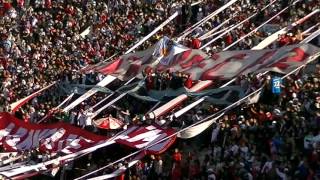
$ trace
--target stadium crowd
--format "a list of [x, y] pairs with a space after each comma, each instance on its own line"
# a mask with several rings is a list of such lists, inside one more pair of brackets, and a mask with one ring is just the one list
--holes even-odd
[[[120, 55], [158, 26], [177, 10], [180, 12], [177, 18], [166, 26], [136, 50], [147, 49], [164, 35], [173, 38], [177, 37], [187, 28], [223, 5], [227, 1], [217, 0], [206, 0], [196, 6], [191, 6], [192, 1], [152, 0], [120, 0], [96, 1], [92, 0], [62, 1], [41, 0], [37, 1], [2, 2], [0, 9], [0, 75], [1, 83], [0, 106], [3, 111], [10, 111], [10, 104], [56, 81], [56, 85], [17, 111], [16, 116], [26, 121], [37, 122], [63, 101], [68, 96], [67, 92], [61, 90], [62, 83], [94, 85], [105, 77], [93, 72], [84, 75], [80, 70], [88, 65], [103, 61], [115, 54]], [[273, 179], [312, 179], [319, 178], [319, 134], [320, 103], [319, 88], [320, 68], [318, 64], [315, 73], [301, 76], [291, 76], [284, 81], [282, 94], [278, 96], [270, 94], [270, 79], [264, 79], [260, 84], [268, 84], [259, 103], [250, 105], [243, 105], [222, 118], [216, 126], [220, 131], [212, 143], [208, 153], [199, 148], [190, 153], [188, 146], [183, 143], [176, 145], [179, 149], [174, 149], [173, 155], [151, 156], [126, 171], [120, 178], [127, 179]], [[206, 52], [211, 55], [220, 51], [258, 26], [263, 22], [291, 3], [291, 1], [278, 1], [264, 11], [260, 9], [271, 1], [239, 1], [201, 26], [182, 40], [181, 44], [198, 49], [212, 38], [200, 41], [199, 37], [228, 19], [232, 14], [232, 19], [221, 28], [226, 28], [243, 20], [255, 12], [259, 12], [257, 16], [229, 33], [206, 48]], [[320, 7], [319, 0], [301, 0], [271, 22], [277, 30], [302, 17]], [[191, 87], [189, 76], [180, 73], [173, 74], [165, 73], [146, 73], [147, 89], [165, 90], [169, 87], [175, 90], [177, 84]], [[302, 32], [319, 22], [317, 18], [310, 18], [309, 20], [280, 37], [271, 47], [279, 47], [300, 42], [303, 38]], [[79, 119], [85, 111], [104, 98], [106, 94], [99, 92], [70, 112], [65, 121], [79, 125]], [[275, 31], [274, 29], [262, 28], [247, 38], [233, 46], [233, 50], [250, 49]], [[139, 119], [138, 115], [128, 105], [117, 109], [113, 115], [120, 119]], [[221, 108], [212, 106], [210, 110], [200, 107], [191, 113], [192, 123]], [[106, 163], [92, 161], [87, 170], [93, 170]], [[113, 84], [115, 90], [124, 83], [118, 81]], [[24, 159], [36, 159], [31, 151]], [[208, 133], [204, 133], [201, 137], [209, 142]], [[197, 150], [206, 156], [198, 156]], [[245, 80], [254, 81], [246, 75]], [[314, 43], [320, 46], [320, 39]], [[101, 113], [106, 117], [110, 112]], [[76, 175], [73, 171], [68, 175]], [[89, 29], [89, 34], [84, 33]], [[142, 109], [151, 105], [145, 105]]]
[[[271, 80], [272, 76], [279, 76], [279, 74], [265, 75], [260, 82], [264, 87], [263, 91], [258, 102], [250, 104], [245, 103], [231, 110], [219, 119], [212, 129], [208, 130], [191, 140], [180, 140], [166, 152], [157, 156], [152, 155], [145, 158], [129, 169], [117, 179], [242, 179], [316, 179], [320, 177], [319, 152], [320, 143], [319, 134], [320, 104], [320, 68], [319, 59], [315, 63], [311, 64], [298, 72], [286, 77], [283, 81], [280, 94], [273, 94]], [[204, 106], [196, 107], [194, 111], [177, 119], [181, 126], [183, 120], [188, 125], [196, 122], [210, 114], [217, 112], [222, 107], [214, 106]], [[109, 168], [105, 169], [102, 174], [110, 174], [123, 165], [128, 165], [128, 161], [124, 161]], [[102, 156], [94, 156], [94, 169], [88, 168], [88, 172], [108, 164], [99, 160]], [[68, 171], [69, 176], [73, 178], [74, 172]], [[190, 118], [190, 113], [192, 117], [196, 114], [197, 118]], [[253, 87], [253, 91], [261, 86]]]
[[[2, 90], [0, 101], [4, 110], [10, 111], [10, 104], [55, 81], [77, 83], [94, 84], [100, 81], [103, 77], [96, 74], [82, 74], [80, 69], [88, 65], [102, 61], [115, 54], [125, 51], [133, 44], [150, 32], [180, 7], [180, 16], [142, 45], [139, 49], [145, 49], [156, 42], [162, 36], [176, 37], [183, 30], [209, 14], [222, 5], [223, 1], [205, 1], [198, 5], [191, 7], [191, 2], [157, 1], [151, 2], [111, 1], [107, 3], [98, 1], [86, 1], [67, 3], [63, 1], [31, 1], [29, 5], [11, 3], [3, 5], [3, 10], [1, 33], [0, 64], [2, 84]], [[183, 43], [191, 47], [198, 48], [209, 39], [204, 40], [199, 44], [198, 38], [193, 38], [206, 32], [228, 19], [230, 13], [236, 16], [226, 24], [222, 28], [238, 23], [251, 14], [246, 12], [258, 11], [269, 2], [239, 1], [201, 26], [191, 35], [183, 39]], [[221, 38], [206, 49], [209, 54], [220, 51], [235, 40], [247, 33], [287, 4], [283, 2], [277, 2], [243, 25]], [[51, 109], [56, 106], [67, 96], [59, 91], [51, 91], [40, 98], [35, 99], [33, 103], [24, 107], [18, 112], [23, 119], [30, 120], [30, 113], [34, 114], [31, 119], [40, 119]], [[278, 28], [283, 27], [294, 20], [302, 17], [318, 7], [313, 1], [304, 1], [296, 4], [287, 12], [280, 15], [274, 23]], [[233, 47], [237, 49], [247, 49], [252, 47], [269, 34], [261, 30]], [[300, 27], [289, 32], [291, 36], [300, 36], [298, 33], [314, 24], [316, 20], [311, 19]], [[288, 44], [291, 38], [279, 38], [279, 45]], [[91, 32], [86, 36], [82, 34], [89, 27]], [[92, 97], [94, 105], [100, 98]], [[59, 82], [53, 89], [59, 89]], [[37, 112], [38, 109], [44, 112]], [[247, 26], [251, 28], [242, 28]]]

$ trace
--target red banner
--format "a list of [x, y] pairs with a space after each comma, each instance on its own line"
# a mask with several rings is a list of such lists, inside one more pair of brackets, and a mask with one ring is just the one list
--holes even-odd
[[[100, 144], [105, 142], [109, 139], [104, 136], [100, 136], [82, 129], [61, 122], [50, 125], [34, 124], [26, 123], [5, 112], [0, 112], [0, 145], [2, 145], [6, 151], [20, 151], [38, 148], [43, 152], [49, 151], [50, 152], [62, 152], [68, 154], [74, 153]], [[171, 135], [175, 132], [174, 129], [163, 129], [157, 126], [150, 125], [148, 126], [132, 126], [127, 129], [114, 138], [116, 143], [122, 144], [133, 148], [142, 149], [159, 141]], [[175, 140], [175, 136], [147, 149], [148, 152], [155, 154], [160, 154], [169, 148]]]
[[0, 145], [3, 145], [6, 151], [18, 151], [34, 149], [39, 147], [41, 151], [58, 152], [60, 151], [67, 154], [75, 152], [89, 147], [95, 145], [100, 142], [107, 140], [108, 138], [103, 136], [99, 136], [76, 127], [63, 123], [59, 122], [52, 125], [48, 125], [34, 124], [26, 123], [14, 117], [8, 113], [2, 112], [0, 115]]
[[[107, 65], [103, 65], [96, 68], [96, 70], [104, 74], [110, 74], [122, 79], [127, 79], [134, 76], [141, 77], [141, 72], [149, 67], [160, 71], [169, 70], [173, 72], [183, 72], [190, 75], [193, 80], [212, 80], [219, 79], [226, 80], [231, 79], [241, 74], [246, 74], [254, 72], [258, 72], [273, 71], [286, 74], [306, 62], [309, 56], [313, 55], [319, 51], [318, 47], [307, 44], [300, 44], [296, 45], [287, 46], [277, 49], [253, 50], [231, 51], [225, 51], [217, 53], [210, 57], [200, 50], [192, 50], [192, 49], [181, 51], [180, 53], [165, 57], [167, 58], [163, 64], [163, 60], [155, 57], [153, 53], [157, 51], [155, 47], [142, 51], [122, 56], [117, 60]], [[174, 45], [171, 49], [175, 49]]]
[[[147, 152], [151, 153], [152, 154], [159, 154], [165, 151], [175, 142], [176, 136], [172, 136], [175, 132], [175, 130], [170, 128], [166, 129], [164, 129], [158, 126], [154, 125], [148, 125], [150, 126], [145, 126], [141, 127], [137, 126], [133, 126], [127, 129], [124, 133], [119, 135], [119, 137], [115, 141], [120, 144], [126, 145], [130, 147], [140, 149], [147, 148]], [[165, 138], [168, 138], [167, 139], [157, 144], [154, 144]], [[151, 146], [152, 144], [152, 147], [148, 147]]]

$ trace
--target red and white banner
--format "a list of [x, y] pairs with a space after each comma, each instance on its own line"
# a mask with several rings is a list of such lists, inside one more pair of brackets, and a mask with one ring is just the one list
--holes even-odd
[[153, 47], [146, 50], [128, 54], [122, 56], [118, 59], [106, 65], [99, 66], [93, 69], [103, 74], [107, 75], [107, 74], [115, 76], [122, 80], [127, 80], [133, 77], [137, 76], [138, 78], [142, 78], [141, 72], [146, 69], [151, 69], [159, 65], [168, 66], [177, 54], [180, 54], [185, 51], [189, 50], [188, 48], [176, 43], [168, 38], [164, 37], [156, 43]]
[[305, 63], [307, 58], [320, 50], [318, 48], [312, 45], [304, 44], [287, 46], [277, 49], [255, 50], [229, 51], [225, 51], [215, 54], [211, 57], [210, 57], [200, 50], [188, 50], [170, 57], [169, 63], [154, 63], [158, 60], [153, 55], [155, 48], [151, 48], [145, 51], [127, 55], [108, 65], [103, 67], [99, 67], [98, 71], [104, 74], [110, 74], [116, 76], [121, 79], [127, 79], [135, 76], [142, 77], [141, 72], [149, 68], [157, 69], [159, 71], [169, 70], [173, 72], [183, 72], [189, 74], [193, 80], [228, 80], [242, 74], [246, 74], [259, 71], [259, 72], [274, 71], [285, 74]]
[[[96, 135], [87, 131], [61, 122], [50, 125], [32, 124], [26, 123], [3, 111], [0, 115], [0, 145], [2, 145], [6, 151], [18, 151], [34, 149], [39, 147], [41, 151], [46, 152], [46, 151], [53, 152], [62, 152], [68, 154], [76, 152], [86, 148], [100, 144], [108, 140], [108, 137]], [[133, 148], [142, 149], [162, 139], [171, 135], [175, 132], [174, 129], [163, 129], [160, 127], [151, 125], [149, 126], [134, 126], [130, 127], [114, 138], [114, 142], [128, 146]], [[175, 140], [175, 136], [169, 139], [152, 147], [148, 148], [149, 152], [156, 154], [163, 153]]]
[[0, 145], [2, 145], [6, 151], [20, 151], [33, 149], [39, 147], [40, 150], [44, 152], [48, 151], [51, 152], [62, 152], [68, 154], [84, 149], [97, 144], [98, 143], [107, 140], [108, 138], [103, 136], [99, 136], [76, 127], [63, 123], [58, 123], [51, 125], [32, 124], [26, 123], [16, 118], [8, 113], [2, 112], [0, 115]]
[[[151, 125], [139, 127], [140, 126], [133, 126], [119, 134], [109, 139], [103, 136], [99, 136], [76, 127], [63, 123], [57, 123], [53, 125], [49, 125], [29, 124], [17, 119], [8, 113], [2, 112], [0, 115], [0, 145], [2, 145], [6, 151], [20, 151], [33, 149], [39, 147], [41, 151], [57, 152], [60, 151], [68, 155], [57, 157], [59, 158], [33, 165], [26, 165], [10, 169], [10, 171], [0, 171], [0, 173], [8, 177], [15, 177], [24, 174], [24, 176], [28, 177], [36, 172], [46, 171], [54, 165], [56, 166], [60, 164], [89, 153], [106, 146], [116, 143], [139, 149], [146, 149], [145, 153], [159, 154], [167, 150], [174, 142], [176, 138], [174, 129], [164, 129], [158, 126]], [[164, 138], [168, 138], [167, 140], [160, 142], [159, 141]]]
[[[124, 133], [119, 135], [115, 140], [117, 143], [121, 144], [126, 145], [133, 148], [142, 149], [146, 148], [147, 152], [151, 153], [152, 154], [160, 154], [169, 148], [174, 142], [176, 138], [176, 136], [171, 137], [164, 141], [156, 144], [156, 145], [154, 145], [155, 143], [174, 134], [175, 130], [170, 128], [166, 129], [164, 129], [158, 126], [154, 125], [150, 125], [148, 126], [141, 126], [143, 127], [135, 126], [129, 127]], [[154, 146], [150, 147], [148, 147], [152, 145]]]
[[[160, 116], [163, 115], [168, 112], [172, 109], [180, 104], [188, 98], [188, 95], [186, 94], [182, 94], [171, 100], [165, 104], [158, 108], [148, 114], [150, 118], [155, 118]], [[199, 92], [204, 89], [208, 87], [212, 84], [212, 81], [200, 81], [192, 87], [189, 91], [192, 92]]]

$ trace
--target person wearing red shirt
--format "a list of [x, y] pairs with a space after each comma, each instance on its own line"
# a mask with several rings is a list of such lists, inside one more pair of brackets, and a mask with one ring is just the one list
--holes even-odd
[[181, 167], [181, 166], [182, 165], [178, 164], [174, 166], [172, 170], [171, 179], [174, 180], [180, 180], [182, 176]]
[[2, 2], [4, 10], [5, 10], [5, 12], [11, 9], [12, 8], [11, 1], [9, 0], [3, 0]]
[[25, 3], [25, 1], [23, 0], [17, 0], [17, 3], [20, 8], [24, 7]]
[[289, 45], [291, 42], [291, 38], [290, 37], [286, 35], [283, 35], [279, 37], [279, 46], [282, 47], [282, 46]]
[[188, 76], [187, 77], [187, 78], [185, 82], [184, 81], [184, 86], [189, 89], [193, 86], [193, 82], [191, 78], [190, 79], [190, 75]]
[[201, 46], [201, 41], [197, 38], [192, 38], [192, 40], [191, 45], [193, 49], [199, 49]]
[[226, 41], [225, 39], [226, 43], [226, 45], [229, 45], [233, 43], [233, 39], [230, 33], [228, 33], [226, 37]]
[[45, 7], [49, 9], [51, 9], [52, 5], [52, 4], [51, 0], [46, 0], [45, 3]]
[[107, 22], [108, 18], [107, 14], [105, 13], [104, 13], [100, 16], [100, 20], [102, 24], [105, 24]]
[[174, 154], [173, 155], [173, 159], [175, 163], [180, 163], [182, 160], [182, 155], [176, 147]]

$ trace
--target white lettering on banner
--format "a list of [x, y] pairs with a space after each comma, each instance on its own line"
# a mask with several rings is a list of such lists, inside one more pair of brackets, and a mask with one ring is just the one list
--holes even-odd
[[62, 152], [67, 153], [67, 154], [69, 153], [73, 153], [68, 149], [70, 148], [77, 149], [81, 147], [79, 144], [80, 139], [76, 139], [78, 138], [78, 135], [70, 134], [67, 139], [66, 142], [65, 148], [62, 149]]
[[129, 142], [135, 142], [140, 140], [147, 141], [151, 141], [149, 140], [154, 139], [154, 136], [159, 136], [159, 132], [160, 134], [161, 130], [156, 129], [158, 130], [151, 130], [144, 133], [138, 135], [131, 138], [130, 138], [127, 136], [123, 137], [125, 138], [122, 138]]
[[144, 128], [147, 130], [153, 130], [157, 128], [153, 126], [152, 126], [148, 126]]
[[5, 140], [6, 144], [13, 148], [13, 149], [17, 149], [16, 146], [16, 144], [22, 139], [20, 138], [24, 136], [28, 133], [27, 129], [20, 127], [17, 132], [13, 135], [8, 135]]
[[[64, 147], [61, 151], [67, 154], [73, 153], [74, 151], [79, 149], [82, 148], [82, 145], [79, 143], [83, 141], [90, 144], [96, 143], [94, 141], [87, 139], [81, 136], [78, 139], [78, 136], [76, 135], [71, 134], [66, 141], [65, 148]], [[101, 143], [102, 142], [98, 142], [97, 144]], [[104, 140], [103, 142], [105, 142]]]
[[[148, 142], [136, 145], [135, 146], [135, 147], [140, 149], [145, 147], [152, 143], [152, 142], [156, 142], [167, 137], [167, 134], [166, 133], [162, 133], [160, 134], [155, 136], [149, 139], [148, 138], [144, 139], [143, 140], [143, 141], [148, 140], [149, 140]], [[163, 145], [164, 145], [169, 142], [165, 142], [165, 144], [162, 144], [159, 147], [158, 151], [163, 148]]]
[[160, 139], [165, 137], [168, 135], [165, 133], [160, 133], [164, 131], [153, 126], [148, 126], [146, 127], [140, 128], [137, 130], [136, 130], [137, 132], [141, 131], [145, 131], [146, 132], [142, 132], [135, 136], [131, 137], [127, 136], [128, 135], [119, 137], [119, 139], [126, 141], [130, 143], [133, 143], [133, 146], [140, 149], [146, 146], [157, 139]]
[[[0, 130], [0, 141], [4, 138], [2, 137], [5, 137], [10, 134], [10, 133], [13, 129], [15, 126], [15, 124], [14, 123], [10, 123], [5, 129]], [[0, 142], [0, 146], [2, 143]]]
[[44, 143], [42, 144], [47, 148], [45, 149], [53, 150], [54, 144], [56, 142], [61, 138], [62, 138], [66, 131], [64, 128], [61, 128], [50, 137], [45, 139]]
[[[213, 57], [216, 61], [213, 61], [205, 55], [202, 55], [201, 52], [194, 50], [193, 51], [186, 60], [177, 61], [175, 65], [171, 67], [173, 70], [182, 71], [186, 73], [190, 74], [192, 79], [212, 80], [217, 78], [222, 79], [227, 79], [232, 78], [236, 76], [240, 73], [245, 74], [257, 71], [265, 71], [275, 67], [266, 66], [270, 64], [278, 63], [274, 65], [279, 65], [280, 61], [282, 63], [288, 60], [288, 65], [283, 67], [276, 71], [280, 73], [285, 73], [289, 71], [293, 68], [301, 63], [308, 57], [303, 54], [307, 54], [311, 55], [315, 53], [319, 50], [317, 47], [306, 44], [302, 45], [295, 45], [287, 46], [280, 48], [276, 50], [265, 50], [253, 51], [249, 50], [241, 51], [226, 51], [218, 53]], [[200, 55], [203, 57], [201, 58], [195, 58]], [[289, 67], [291, 68], [284, 68]]]

